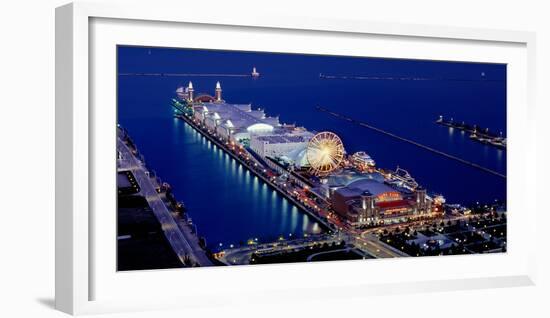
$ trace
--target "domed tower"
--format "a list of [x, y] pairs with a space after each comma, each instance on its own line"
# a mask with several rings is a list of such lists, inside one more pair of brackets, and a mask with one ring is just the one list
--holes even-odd
[[187, 87], [188, 96], [188, 100], [189, 102], [193, 102], [194, 96], [194, 90], [193, 85], [191, 81], [189, 81], [188, 88]]
[[222, 100], [222, 90], [219, 80], [216, 84], [215, 93], [215, 98], [217, 102], [221, 102]]

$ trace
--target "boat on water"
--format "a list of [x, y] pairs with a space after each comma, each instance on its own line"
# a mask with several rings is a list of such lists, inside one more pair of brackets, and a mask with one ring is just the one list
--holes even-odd
[[176, 93], [179, 99], [182, 100], [187, 100], [189, 96], [188, 88], [183, 86], [181, 86], [176, 89]]
[[354, 164], [361, 166], [371, 167], [375, 167], [375, 162], [367, 153], [363, 151], [355, 152], [352, 156], [352, 160]]

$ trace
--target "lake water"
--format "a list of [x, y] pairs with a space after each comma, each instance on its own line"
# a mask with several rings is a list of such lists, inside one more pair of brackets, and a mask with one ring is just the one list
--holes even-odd
[[[318, 105], [337, 111], [391, 132], [499, 172], [506, 175], [506, 152], [468, 139], [469, 134], [433, 124], [440, 114], [506, 134], [506, 69], [504, 65], [396, 60], [236, 52], [118, 47], [119, 73], [223, 73], [234, 74], [249, 73], [254, 64], [262, 75], [259, 79], [228, 77], [184, 77], [118, 76], [118, 122], [127, 129], [145, 158], [148, 166], [173, 187], [176, 197], [187, 205], [189, 214], [198, 227], [199, 235], [205, 236], [209, 245], [234, 244], [252, 238], [263, 240], [273, 239], [280, 235], [297, 235], [321, 231], [318, 224], [264, 184], [182, 121], [174, 119], [170, 103], [178, 86], [192, 80], [196, 93], [205, 92], [213, 95], [215, 81], [221, 81], [224, 99], [230, 103], [252, 103], [254, 107], [264, 108], [269, 115], [280, 115], [281, 122], [294, 123], [315, 131], [330, 130], [341, 136], [348, 153], [363, 150], [370, 154], [380, 167], [394, 169], [398, 165], [407, 170], [430, 192], [443, 194], [448, 201], [457, 203], [486, 202], [496, 199], [506, 200], [506, 180], [364, 128], [344, 122], [314, 109]], [[385, 79], [365, 80], [321, 79], [318, 74], [375, 76]], [[409, 80], [412, 76], [423, 80]]]

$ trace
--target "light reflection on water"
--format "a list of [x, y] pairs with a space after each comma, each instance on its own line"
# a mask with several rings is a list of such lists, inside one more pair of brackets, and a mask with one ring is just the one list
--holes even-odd
[[184, 164], [170, 167], [177, 170], [177, 180], [169, 180], [177, 198], [185, 203], [189, 215], [197, 226], [201, 236], [205, 236], [208, 245], [212, 247], [222, 244], [236, 244], [256, 237], [261, 241], [275, 240], [279, 235], [298, 237], [306, 233], [319, 233], [323, 230], [314, 220], [268, 186], [252, 173], [214, 144], [181, 120], [173, 121], [174, 144], [179, 143], [173, 152], [174, 162], [191, 163], [192, 169], [187, 168]]
[[[367, 151], [382, 168], [394, 169], [397, 165], [410, 171], [419, 183], [431, 191], [444, 194], [450, 203], [463, 203], [506, 198], [506, 180], [393, 139], [362, 127], [349, 125], [339, 120], [313, 110], [315, 105], [322, 105], [437, 149], [501, 172], [506, 173], [506, 154], [490, 148], [486, 157], [483, 153], [483, 145], [469, 140], [469, 134], [456, 131], [452, 134], [432, 121], [439, 115], [501, 131], [506, 135], [506, 65], [500, 64], [441, 62], [388, 59], [361, 59], [347, 57], [311, 56], [241, 52], [219, 52], [157, 49], [160, 54], [149, 55], [141, 48], [119, 47], [119, 71], [140, 72], [145, 70], [204, 71], [205, 67], [214, 72], [221, 71], [220, 67], [230, 72], [249, 68], [251, 59], [261, 56], [260, 68], [266, 76], [259, 81], [237, 78], [222, 78], [225, 98], [231, 102], [251, 102], [254, 107], [265, 104], [268, 114], [280, 114], [285, 121], [297, 123], [311, 130], [332, 130], [341, 137], [348, 152]], [[171, 150], [170, 138], [163, 144], [172, 129], [173, 111], [167, 104], [176, 87], [187, 81], [183, 78], [126, 76], [118, 79], [118, 118], [122, 126], [127, 128], [152, 167], [165, 179], [174, 174], [171, 162], [181, 159], [178, 155], [182, 150]], [[462, 79], [467, 81], [375, 81], [321, 80], [318, 76], [319, 72], [341, 74], [401, 74]], [[212, 78], [197, 78], [192, 81], [198, 89], [208, 91], [213, 89]], [[190, 142], [178, 137], [174, 142], [180, 147]], [[492, 81], [478, 80], [482, 71], [490, 77]], [[186, 163], [195, 166], [191, 157]], [[211, 63], [219, 58], [224, 63]], [[145, 58], [134, 63], [140, 56]], [[280, 93], [284, 85], [285, 94]], [[163, 158], [169, 151], [170, 157]]]

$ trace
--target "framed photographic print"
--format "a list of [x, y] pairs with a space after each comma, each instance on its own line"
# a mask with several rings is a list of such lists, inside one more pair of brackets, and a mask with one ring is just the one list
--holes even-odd
[[257, 299], [259, 291], [277, 301], [323, 297], [344, 290], [361, 295], [392, 293], [396, 289], [415, 291], [533, 285], [534, 253], [527, 234], [535, 230], [529, 219], [536, 213], [527, 185], [533, 183], [534, 126], [532, 96], [534, 35], [527, 32], [497, 31], [353, 21], [309, 21], [273, 16], [179, 16], [171, 9], [136, 7], [121, 10], [109, 5], [70, 4], [56, 10], [56, 307], [69, 314], [209, 304]]

